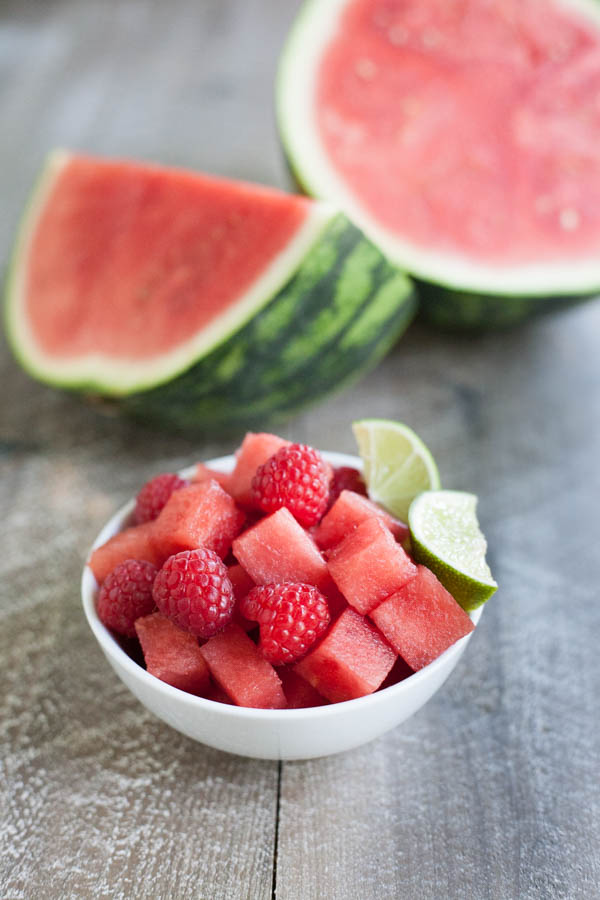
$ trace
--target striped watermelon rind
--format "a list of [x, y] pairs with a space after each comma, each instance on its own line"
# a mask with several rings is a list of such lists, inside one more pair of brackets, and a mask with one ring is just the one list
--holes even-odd
[[[281, 53], [276, 81], [275, 98], [279, 134], [290, 171], [299, 189], [311, 196], [334, 201], [341, 206], [394, 263], [410, 273], [417, 285], [420, 314], [434, 325], [447, 329], [483, 330], [510, 327], [540, 314], [567, 308], [594, 298], [600, 294], [600, 266], [597, 259], [586, 260], [581, 264], [570, 262], [535, 265], [513, 273], [481, 266], [463, 261], [448, 260], [433, 252], [423, 254], [407, 242], [397, 241], [362, 209], [324, 159], [317, 140], [310, 137], [315, 128], [308, 98], [319, 58], [320, 49], [348, 0], [304, 0]], [[565, 6], [571, 6], [600, 26], [600, 7], [597, 0], [565, 0]]]
[[320, 234], [338, 210], [327, 203], [313, 203], [305, 221], [280, 254], [269, 262], [264, 272], [234, 304], [202, 330], [193, 334], [185, 345], [178, 345], [171, 351], [141, 362], [93, 354], [64, 359], [46, 355], [32, 333], [24, 306], [25, 286], [32, 238], [56, 182], [74, 155], [67, 151], [57, 150], [50, 154], [34, 188], [20, 225], [7, 279], [5, 313], [6, 332], [15, 354], [25, 369], [34, 377], [54, 386], [118, 397], [154, 387], [159, 383], [169, 381], [234, 333], [278, 292], [318, 240]]
[[540, 315], [564, 310], [595, 298], [597, 293], [571, 296], [548, 296], [540, 297], [487, 294], [456, 290], [428, 282], [416, 281], [419, 298], [419, 311], [422, 318], [438, 328], [449, 331], [456, 330], [475, 331], [507, 329]]
[[289, 417], [329, 393], [356, 381], [382, 358], [409, 325], [416, 311], [416, 297], [412, 281], [396, 267], [341, 213], [336, 214], [286, 285], [242, 328], [174, 380], [148, 391], [135, 393], [119, 401], [124, 409], [138, 419], [167, 423], [185, 430], [208, 427], [217, 431], [233, 431]]
[[237, 307], [210, 339], [197, 342], [185, 357], [178, 356], [175, 366], [165, 367], [158, 358], [140, 374], [125, 362], [100, 359], [68, 361], [66, 366], [54, 365], [39, 353], [29, 333], [23, 300], [30, 237], [54, 179], [69, 154], [52, 154], [41, 175], [23, 219], [9, 271], [6, 289], [6, 332], [17, 359], [32, 376], [48, 384], [88, 394], [141, 420], [167, 425], [181, 430], [234, 431], [270, 420], [280, 420], [353, 381], [378, 362], [410, 323], [417, 309], [413, 282], [386, 258], [347, 217], [328, 204], [316, 203], [303, 236], [281, 263], [277, 258], [269, 291]]

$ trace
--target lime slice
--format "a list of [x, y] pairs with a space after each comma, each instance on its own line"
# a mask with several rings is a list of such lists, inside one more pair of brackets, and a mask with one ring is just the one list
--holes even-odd
[[430, 568], [446, 588], [466, 611], [475, 609], [487, 600], [498, 588], [485, 559], [487, 544], [479, 526], [476, 514], [477, 497], [472, 494], [458, 491], [438, 490], [421, 493], [411, 504], [408, 517], [414, 560]]
[[353, 423], [353, 430], [364, 466], [364, 475], [370, 498], [384, 506], [388, 511], [401, 520], [406, 521], [410, 504], [420, 492], [441, 487], [438, 469], [431, 453], [414, 431], [402, 423], [379, 419], [364, 419]]

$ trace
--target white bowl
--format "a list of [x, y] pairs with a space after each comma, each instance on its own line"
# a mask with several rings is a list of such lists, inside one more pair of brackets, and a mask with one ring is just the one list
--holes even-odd
[[[432, 663], [399, 683], [362, 698], [309, 709], [267, 710], [236, 707], [192, 695], [168, 685], [148, 673], [128, 656], [111, 633], [99, 620], [95, 606], [97, 584], [91, 569], [85, 565], [82, 578], [82, 602], [89, 625], [108, 661], [118, 676], [141, 702], [159, 718], [189, 737], [215, 748], [248, 757], [271, 759], [308, 759], [346, 751], [368, 742], [401, 723], [425, 704], [449, 676], [464, 651], [470, 636], [463, 637]], [[99, 546], [120, 530], [133, 509], [134, 501], [129, 501], [102, 529], [92, 547]], [[332, 465], [362, 467], [359, 458], [337, 453], [323, 453]], [[220, 471], [231, 471], [235, 457], [228, 456], [207, 462], [208, 466]], [[481, 607], [470, 616], [476, 625], [482, 612]], [[181, 474], [192, 475], [192, 468]]]

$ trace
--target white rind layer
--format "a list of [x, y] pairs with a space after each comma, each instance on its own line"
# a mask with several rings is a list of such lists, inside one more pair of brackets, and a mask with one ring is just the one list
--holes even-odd
[[283, 251], [273, 258], [267, 268], [229, 308], [189, 340], [169, 352], [141, 361], [100, 354], [58, 358], [46, 352], [41, 348], [30, 327], [25, 310], [27, 264], [31, 243], [39, 217], [58, 177], [71, 158], [67, 151], [55, 151], [50, 157], [41, 175], [21, 225], [8, 280], [6, 313], [8, 333], [15, 352], [23, 365], [33, 376], [62, 387], [86, 388], [113, 396], [124, 396], [168, 381], [185, 370], [237, 331], [277, 294], [295, 272], [327, 224], [340, 211], [329, 203], [314, 202], [305, 220]]
[[[509, 295], [554, 296], [592, 293], [600, 288], [600, 245], [596, 257], [526, 264], [497, 266], [475, 261], [469, 256], [427, 250], [399, 237], [396, 233], [381, 225], [362, 204], [332, 164], [319, 137], [314, 103], [318, 65], [326, 47], [336, 32], [341, 14], [352, 0], [306, 0], [295, 22], [282, 54], [277, 80], [276, 104], [280, 133], [291, 163], [303, 186], [313, 195], [335, 202], [367, 235], [389, 259], [416, 276], [452, 289]], [[556, 4], [579, 14], [600, 27], [600, 4], [595, 0], [555, 0]]]

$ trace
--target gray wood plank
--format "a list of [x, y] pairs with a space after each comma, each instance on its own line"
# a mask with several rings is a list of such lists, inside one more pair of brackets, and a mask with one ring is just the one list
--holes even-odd
[[0, 161], [3, 170], [0, 221], [0, 266], [10, 245], [13, 229], [46, 153], [57, 146], [104, 154], [151, 160], [281, 186], [290, 184], [274, 122], [274, 82], [278, 53], [300, 0], [251, 0], [180, 0], [167, 4], [154, 0], [46, 0], [5, 0], [0, 6]]
[[[118, 460], [128, 438], [117, 430], [96, 446], [84, 427], [89, 411], [72, 414], [60, 399], [47, 416], [36, 414], [35, 404], [24, 404], [19, 434], [28, 434], [25, 446], [5, 441], [0, 480], [0, 505], [4, 512], [0, 524], [2, 602], [0, 610], [0, 659], [3, 663], [0, 696], [0, 847], [0, 896], [8, 898], [76, 897], [145, 898], [270, 898], [277, 795], [277, 763], [246, 760], [213, 751], [183, 737], [147, 713], [110, 671], [82, 616], [78, 587], [81, 564], [94, 531], [131, 488], [123, 486], [135, 472], [135, 453]], [[174, 458], [153, 459], [152, 468], [169, 468]]]
[[[600, 609], [596, 602], [599, 524], [600, 373], [597, 362], [600, 307], [595, 305], [528, 325], [522, 331], [476, 338], [442, 336], [415, 327], [379, 370], [329, 408], [333, 443], [352, 448], [345, 422], [366, 409], [373, 415], [398, 417], [416, 426], [435, 450], [446, 486], [477, 491], [480, 497], [480, 513], [490, 544], [490, 559], [501, 588], [491, 601], [461, 663], [441, 691], [413, 718], [379, 741], [341, 757], [283, 765], [277, 871], [277, 900], [326, 897], [330, 900], [402, 897], [406, 900], [540, 898], [589, 898], [598, 896], [600, 877], [600, 668], [597, 649]], [[326, 441], [324, 428], [316, 422], [307, 428], [308, 438]]]
[[[455, 674], [424, 710], [387, 737], [349, 755], [282, 766], [276, 893], [282, 900], [377, 898], [593, 898], [600, 892], [600, 794], [597, 566], [600, 369], [597, 360], [600, 308], [594, 304], [507, 333], [476, 338], [439, 335], [415, 325], [381, 367], [361, 384], [287, 424], [282, 433], [327, 449], [354, 450], [348, 422], [365, 413], [403, 419], [421, 432], [439, 458], [446, 486], [476, 490], [500, 587]], [[105, 518], [151, 474], [229, 451], [232, 443], [151, 433], [28, 380], [2, 345], [0, 356], [0, 584], [0, 658], [2, 665], [0, 700], [0, 895], [12, 898], [67, 897], [270, 898], [276, 826], [277, 765], [224, 756], [187, 740], [148, 716], [112, 675], [86, 629], [77, 597], [79, 568], [87, 547]], [[7, 258], [13, 228], [42, 158], [55, 145], [151, 159], [283, 185], [288, 181], [273, 123], [272, 84], [278, 49], [298, 3], [272, 0], [179, 0], [167, 5], [154, 0], [5, 0], [0, 6], [0, 266]]]
[[[0, 784], [0, 896], [9, 897], [270, 898], [275, 834], [278, 766], [219, 754], [192, 742], [150, 717], [119, 683], [100, 654], [82, 616], [78, 596], [79, 569], [90, 542], [105, 518], [150, 474], [226, 451], [228, 445], [155, 435], [101, 415], [75, 399], [33, 384], [14, 364], [3, 343], [0, 370], [5, 389], [0, 397], [1, 599]], [[128, 155], [277, 183], [287, 176], [273, 129], [271, 88], [278, 47], [294, 9], [275, 3], [196, 2], [185, 0], [167, 5], [150, 0], [80, 2], [19, 0], [0, 4], [0, 266], [7, 260], [13, 232], [35, 175], [47, 151], [58, 145], [114, 155]]]

